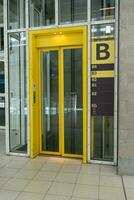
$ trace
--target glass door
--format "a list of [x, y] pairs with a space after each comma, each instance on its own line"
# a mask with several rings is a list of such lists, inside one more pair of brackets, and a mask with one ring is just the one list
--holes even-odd
[[82, 73], [83, 60], [82, 57], [82, 48], [66, 48], [68, 49], [63, 49], [63, 60], [64, 80], [64, 155], [69, 155], [75, 157], [78, 155], [83, 155], [83, 100], [82, 96], [83, 98], [82, 92], [83, 94]]
[[42, 143], [42, 151], [49, 153], [55, 154], [59, 153], [59, 94], [58, 85], [59, 87], [58, 68], [59, 65], [58, 56], [59, 53], [58, 50], [51, 50], [47, 51], [41, 52], [42, 78], [42, 139], [41, 137]]
[[42, 131], [41, 142], [42, 146], [41, 149], [42, 153], [59, 155], [73, 157], [82, 157], [83, 153], [83, 93], [82, 72], [83, 68], [82, 49], [81, 47], [74, 47], [70, 48], [60, 48], [58, 49], [41, 51], [41, 63], [42, 85]]

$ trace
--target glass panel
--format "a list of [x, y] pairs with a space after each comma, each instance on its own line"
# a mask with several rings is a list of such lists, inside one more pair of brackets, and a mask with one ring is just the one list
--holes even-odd
[[91, 6], [92, 4], [91, 10], [92, 20], [94, 21], [103, 20], [107, 20], [114, 19], [115, 17], [115, 0], [91, 0]]
[[5, 97], [0, 97], [0, 126], [5, 126]]
[[43, 123], [42, 143], [42, 150], [54, 152], [59, 152], [59, 107], [58, 88], [58, 51], [56, 50], [54, 51], [42, 52], [42, 88], [43, 92], [42, 90], [43, 97], [42, 95], [43, 107], [43, 120], [42, 125]]
[[[114, 57], [114, 43], [114, 33], [115, 29], [113, 24], [106, 24], [104, 25], [98, 25], [92, 26], [92, 66], [91, 64], [92, 76], [91, 82], [92, 88], [92, 95], [91, 99], [92, 103], [92, 124], [91, 149], [92, 155], [91, 159], [95, 160], [108, 161], [113, 161], [114, 155], [114, 77], [109, 76], [105, 76], [105, 72], [106, 73], [114, 72], [114, 61], [111, 59], [109, 60], [108, 56], [112, 56]], [[100, 55], [101, 52], [100, 60], [95, 60], [93, 55]], [[100, 44], [105, 46], [99, 48], [99, 50], [93, 46]], [[103, 75], [99, 76], [94, 76], [95, 74], [99, 74], [100, 73]]]
[[8, 0], [8, 29], [15, 29], [24, 28], [25, 26], [25, 15], [26, 17], [25, 8], [25, 0]]
[[3, 0], [0, 0], [0, 24], [3, 24]]
[[0, 93], [4, 93], [5, 91], [5, 84], [4, 71], [4, 61], [0, 61]]
[[2, 27], [0, 27], [0, 51], [4, 51], [4, 28]]
[[15, 152], [27, 152], [27, 94], [26, 85], [27, 87], [26, 74], [26, 36], [25, 32], [20, 32], [22, 33], [14, 33], [9, 35], [9, 80], [10, 100], [10, 151]]
[[65, 147], [65, 153], [68, 154], [75, 154], [82, 155], [83, 153], [83, 125], [82, 121], [83, 119], [83, 115], [82, 88], [82, 50], [83, 49], [80, 48], [76, 49], [65, 49], [64, 52], [64, 121]]
[[59, 22], [60, 24], [64, 23], [77, 22], [86, 21], [87, 19], [87, 0], [59, 0]]
[[55, 0], [43, 0], [45, 1], [40, 0], [36, 1], [38, 0], [31, 0], [29, 5], [30, 15], [30, 27], [36, 27], [45, 26], [53, 24], [55, 24]]

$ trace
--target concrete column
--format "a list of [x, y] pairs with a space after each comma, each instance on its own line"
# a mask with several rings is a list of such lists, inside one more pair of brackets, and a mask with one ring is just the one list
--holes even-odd
[[127, 174], [134, 175], [134, 0], [120, 0], [120, 11], [119, 44], [119, 104], [118, 133], [119, 137], [118, 138], [118, 172], [120, 174]]

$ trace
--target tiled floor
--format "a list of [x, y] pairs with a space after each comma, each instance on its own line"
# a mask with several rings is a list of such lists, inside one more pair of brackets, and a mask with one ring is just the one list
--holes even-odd
[[32, 160], [27, 158], [17, 157], [11, 157], [5, 156], [1, 154], [0, 157], [0, 200], [127, 200], [134, 200], [134, 177], [130, 177], [126, 176], [122, 177], [116, 175], [116, 168], [114, 167], [101, 165], [87, 164], [82, 164], [80, 160], [59, 158], [60, 157], [38, 157]]
[[130, 177], [126, 176], [122, 177], [116, 175], [116, 168], [111, 166], [98, 165], [92, 164], [82, 164], [80, 160], [72, 159], [67, 159], [56, 157], [49, 157], [41, 156], [31, 160], [27, 158], [17, 157], [5, 156], [4, 132], [0, 130], [0, 200], [134, 200], [134, 177]]

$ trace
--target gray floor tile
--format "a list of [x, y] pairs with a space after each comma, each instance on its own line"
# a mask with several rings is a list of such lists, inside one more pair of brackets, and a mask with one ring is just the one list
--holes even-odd
[[134, 176], [123, 176], [123, 179], [125, 187], [128, 188], [134, 189]]
[[70, 197], [66, 196], [52, 195], [46, 195], [46, 197], [42, 200], [70, 200]]
[[85, 185], [77, 184], [73, 193], [73, 197], [84, 198], [92, 198], [97, 199], [98, 197], [98, 186], [93, 186]]
[[22, 179], [16, 179], [12, 178], [14, 179], [9, 179], [2, 187], [2, 189], [10, 190], [19, 191], [23, 191], [26, 186], [28, 185], [29, 181]]
[[52, 182], [38, 181], [33, 181], [35, 180], [32, 181], [28, 184], [24, 190], [25, 192], [38, 193], [43, 194], [47, 193], [48, 190], [52, 183]]
[[99, 198], [99, 199], [104, 200], [125, 200], [124, 192], [122, 188], [118, 188], [108, 187], [100, 187]]
[[127, 199], [128, 200], [134, 200], [134, 189], [125, 188]]
[[44, 196], [44, 194], [38, 194], [34, 193], [22, 192], [18, 197], [16, 200], [43, 200]]
[[13, 191], [4, 190], [0, 190], [0, 200], [16, 200], [16, 199], [19, 194], [19, 192]]
[[64, 183], [62, 183], [54, 182], [50, 188], [48, 192], [48, 194], [59, 195], [67, 196], [71, 196], [73, 192], [74, 186], [74, 184]]

